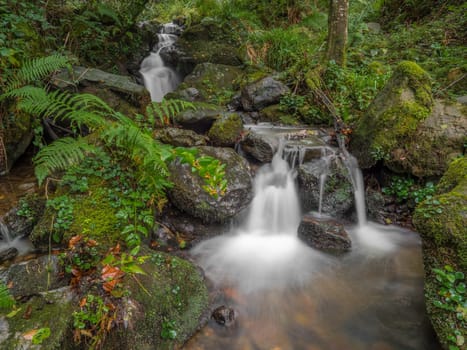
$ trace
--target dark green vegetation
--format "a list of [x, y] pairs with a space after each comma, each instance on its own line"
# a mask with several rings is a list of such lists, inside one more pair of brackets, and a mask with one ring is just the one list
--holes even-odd
[[[167, 205], [166, 191], [172, 187], [169, 163], [177, 159], [190, 165], [215, 203], [227, 186], [223, 164], [212, 157], [202, 156], [192, 149], [174, 147], [155, 140], [154, 135], [176, 120], [182, 110], [200, 110], [199, 104], [182, 100], [184, 95], [177, 92], [160, 104], [126, 101], [129, 108], [111, 106], [93, 94], [76, 94], [79, 77], [65, 91], [53, 90], [50, 79], [56, 70], [65, 67], [73, 78], [72, 63], [96, 68], [127, 75], [138, 48], [150, 39], [136, 24], [141, 20], [152, 20], [155, 25], [175, 19], [187, 27], [183, 41], [198, 65], [194, 71], [200, 78], [196, 82], [202, 100], [214, 109], [228, 105], [238, 90], [275, 72], [275, 76], [292, 91], [259, 112], [261, 118], [283, 124], [332, 125], [337, 115], [341, 128], [363, 154], [368, 167], [384, 165], [388, 180], [383, 183], [383, 193], [415, 210], [414, 223], [424, 240], [424, 257], [428, 270], [426, 287], [428, 308], [442, 343], [451, 349], [464, 349], [466, 307], [465, 274], [467, 267], [465, 158], [456, 158], [439, 184], [394, 162], [394, 150], [403, 149], [410, 139], [418, 137], [414, 130], [433, 112], [436, 98], [451, 99], [467, 94], [466, 74], [467, 6], [464, 1], [443, 1], [359, 0], [350, 2], [348, 43], [344, 65], [325, 59], [329, 1], [265, 0], [200, 0], [124, 1], [0, 0], [0, 140], [6, 144], [27, 145], [34, 136], [36, 175], [46, 194], [46, 210], [30, 237], [34, 244], [46, 251], [54, 247], [62, 248], [61, 262], [76, 291], [75, 298], [60, 307], [51, 302], [43, 319], [30, 323], [19, 315], [39, 301], [15, 302], [5, 285], [0, 284], [0, 307], [25, 330], [32, 329], [31, 342], [59, 348], [61, 331], [88, 348], [113, 347], [126, 341], [122, 335], [129, 329], [136, 330], [135, 337], [143, 349], [151, 338], [164, 349], [183, 342], [197, 326], [198, 320], [207, 303], [206, 289], [199, 274], [188, 262], [166, 254], [148, 252], [145, 247], [158, 227], [155, 217]], [[242, 121], [237, 113], [224, 114], [208, 132], [213, 145], [232, 147], [241, 135]], [[60, 123], [72, 133], [53, 141], [43, 130], [49, 121]], [[49, 313], [73, 315], [58, 322], [74, 329], [57, 331]], [[17, 214], [26, 218], [36, 216], [33, 205], [23, 201]], [[431, 139], [411, 140], [422, 147], [422, 159]], [[135, 325], [127, 325], [126, 314], [142, 315]], [[141, 311], [130, 299], [149, 306], [151, 312]], [[4, 161], [0, 142], [0, 173]], [[154, 245], [167, 250], [165, 243], [155, 241]], [[367, 129], [377, 119], [377, 128]], [[186, 245], [180, 238], [179, 248]]]

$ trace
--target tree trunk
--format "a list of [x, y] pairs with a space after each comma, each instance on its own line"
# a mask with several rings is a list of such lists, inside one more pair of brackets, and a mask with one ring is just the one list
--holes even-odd
[[344, 66], [348, 33], [348, 18], [349, 0], [330, 0], [330, 7], [328, 23], [328, 29], [327, 52], [326, 57], [328, 61], [333, 60], [340, 66]]

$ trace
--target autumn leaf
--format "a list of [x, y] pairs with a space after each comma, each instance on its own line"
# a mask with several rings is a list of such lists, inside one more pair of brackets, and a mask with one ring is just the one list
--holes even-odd
[[102, 269], [101, 274], [101, 278], [105, 281], [111, 279], [116, 280], [114, 279], [119, 279], [124, 276], [125, 273], [117, 267], [112, 266], [108, 265], [105, 265]]
[[85, 297], [83, 298], [82, 298], [79, 305], [81, 308], [85, 306], [87, 302], [87, 298]]
[[115, 287], [118, 284], [119, 280], [116, 279], [108, 281], [103, 284], [103, 288], [106, 292], [111, 293], [112, 291]]
[[78, 244], [81, 239], [82, 239], [82, 235], [78, 235], [74, 236], [70, 239], [69, 244], [69, 248], [72, 249], [76, 246], [77, 242]]
[[34, 336], [38, 331], [38, 329], [32, 329], [34, 330], [30, 330], [26, 332], [22, 335], [24, 339], [28, 340], [32, 340], [32, 339]]

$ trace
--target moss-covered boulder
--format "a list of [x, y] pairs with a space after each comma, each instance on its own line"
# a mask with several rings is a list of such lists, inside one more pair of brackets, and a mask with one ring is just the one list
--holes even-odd
[[174, 124], [182, 127], [202, 134], [207, 132], [211, 128], [213, 124], [219, 117], [225, 113], [224, 109], [212, 104], [206, 104], [194, 110], [190, 109], [182, 112], [178, 114], [174, 117]]
[[169, 197], [172, 203], [176, 207], [182, 211], [202, 220], [205, 223], [224, 222], [238, 213], [248, 205], [252, 198], [252, 180], [248, 163], [231, 148], [199, 147], [200, 155], [206, 155], [219, 159], [225, 166], [225, 178], [227, 181], [227, 187], [225, 194], [216, 198], [210, 195], [203, 189], [204, 181], [200, 176], [191, 171], [191, 167], [187, 164], [182, 164], [178, 162], [172, 162], [169, 166], [170, 174], [170, 179], [174, 184], [173, 188], [169, 190]]
[[182, 84], [180, 84], [176, 91], [172, 92], [169, 96], [170, 97], [186, 98], [190, 91], [194, 91], [189, 89], [196, 89], [197, 93], [196, 100], [201, 101], [209, 102], [214, 104], [223, 105], [227, 104], [231, 99], [234, 93], [234, 82], [243, 71], [238, 67], [226, 65], [209, 63], [202, 63], [197, 65], [192, 73], [185, 78]]
[[415, 132], [412, 137], [406, 139], [404, 143], [400, 143], [397, 148], [394, 148], [389, 159], [386, 161], [386, 165], [394, 171], [408, 173], [421, 178], [434, 177], [439, 177], [443, 175], [451, 161], [463, 154], [466, 141], [467, 141], [467, 109], [458, 104], [447, 103], [444, 101], [436, 100], [431, 114], [419, 124]]
[[229, 27], [212, 18], [205, 18], [201, 23], [193, 25], [186, 29], [182, 34], [176, 45], [179, 49], [179, 57], [175, 59], [179, 64], [186, 64], [188, 61], [194, 65], [206, 62], [236, 66], [241, 65], [243, 56], [238, 48], [242, 46], [235, 34], [237, 34]]
[[275, 104], [264, 108], [264, 109], [260, 110], [259, 114], [260, 118], [260, 121], [264, 122], [268, 122], [277, 123], [288, 125], [296, 125], [300, 122], [296, 118], [285, 111], [282, 108], [279, 104]]
[[396, 68], [393, 75], [383, 89], [374, 100], [365, 114], [358, 122], [354, 131], [350, 145], [351, 151], [357, 158], [362, 168], [369, 168], [373, 166], [381, 159], [392, 171], [401, 171], [394, 166], [394, 159], [397, 155], [396, 150], [404, 147], [407, 140], [413, 138], [420, 123], [430, 115], [433, 104], [433, 99], [431, 93], [431, 81], [429, 75], [414, 62], [403, 61]]
[[172, 145], [178, 147], [185, 147], [202, 146], [206, 145], [207, 141], [207, 137], [199, 134], [191, 130], [171, 127], [166, 127], [155, 132], [155, 138], [159, 140], [164, 143]]
[[277, 104], [280, 100], [280, 98], [290, 92], [290, 89], [285, 84], [271, 76], [259, 80], [245, 86], [241, 91], [241, 102], [244, 110], [249, 111], [258, 111], [270, 105]]
[[243, 125], [242, 120], [237, 113], [226, 113], [216, 120], [208, 132], [208, 136], [210, 140], [214, 146], [225, 147], [231, 147], [235, 145], [235, 143], [239, 141], [241, 133], [243, 129]]
[[[438, 294], [443, 287], [439, 282], [433, 269], [442, 269], [447, 264], [455, 270], [467, 274], [467, 158], [462, 157], [453, 161], [437, 187], [437, 194], [432, 198], [425, 200], [416, 208], [413, 220], [416, 230], [421, 234], [422, 242], [425, 273], [425, 290], [427, 310], [435, 330], [444, 348], [448, 349], [448, 345], [454, 345], [450, 337], [454, 336], [455, 340], [454, 328], [460, 330], [462, 336], [467, 340], [467, 328], [465, 328], [465, 320], [460, 322], [455, 313], [436, 306], [439, 301], [445, 302], [444, 298]], [[467, 349], [465, 343], [460, 349]], [[464, 302], [466, 296], [464, 291]]]
[[[0, 349], [43, 350], [60, 350], [64, 349], [64, 342], [73, 342], [73, 337], [69, 332], [69, 328], [72, 323], [72, 313], [76, 309], [77, 301], [74, 294], [69, 287], [65, 287], [33, 295], [29, 298], [24, 299], [24, 302], [17, 303], [17, 308], [18, 312], [12, 317], [7, 317], [0, 314]], [[34, 334], [39, 339], [40, 332], [49, 336], [44, 336], [40, 344], [33, 344]]]
[[198, 329], [206, 313], [208, 306], [208, 291], [200, 271], [192, 264], [186, 260], [163, 253], [153, 253], [150, 260], [141, 268], [147, 273], [137, 277], [139, 283], [135, 283], [133, 279], [128, 279], [125, 284], [131, 295], [127, 298], [126, 305], [128, 318], [126, 326], [122, 325], [110, 332], [102, 349], [142, 350], [163, 349], [178, 349]]

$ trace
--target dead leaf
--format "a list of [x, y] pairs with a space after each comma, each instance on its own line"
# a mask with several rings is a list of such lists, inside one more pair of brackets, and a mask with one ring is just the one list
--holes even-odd
[[34, 336], [38, 331], [38, 329], [34, 329], [26, 332], [22, 335], [24, 339], [28, 340], [32, 340], [32, 339]]
[[81, 308], [85, 306], [87, 303], [87, 298], [85, 297], [83, 298], [82, 298], [79, 305]]
[[69, 244], [69, 248], [71, 249], [75, 247], [77, 243], [81, 240], [83, 236], [81, 235], [77, 235], [75, 236], [74, 236], [70, 239]]
[[30, 319], [32, 312], [32, 306], [30, 305], [28, 305], [24, 314], [23, 315], [23, 319]]

